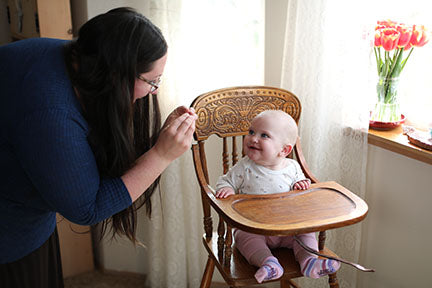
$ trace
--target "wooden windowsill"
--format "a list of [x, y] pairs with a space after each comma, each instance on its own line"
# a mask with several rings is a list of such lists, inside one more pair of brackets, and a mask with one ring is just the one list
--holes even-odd
[[[400, 126], [392, 130], [386, 131], [381, 131], [369, 129], [368, 134], [368, 143], [400, 154], [429, 164], [432, 164], [432, 151], [426, 150], [414, 145], [409, 142], [407, 136], [403, 134], [402, 127]], [[409, 125], [412, 123], [407, 123], [405, 124]]]

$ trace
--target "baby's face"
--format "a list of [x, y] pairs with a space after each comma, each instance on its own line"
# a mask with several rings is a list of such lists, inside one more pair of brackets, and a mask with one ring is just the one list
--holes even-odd
[[282, 151], [284, 146], [282, 139], [283, 132], [281, 128], [280, 119], [277, 117], [272, 117], [265, 115], [254, 119], [251, 124], [248, 135], [244, 138], [244, 146], [243, 148], [246, 155], [252, 160], [258, 164], [271, 169], [279, 165], [286, 155], [282, 155]]

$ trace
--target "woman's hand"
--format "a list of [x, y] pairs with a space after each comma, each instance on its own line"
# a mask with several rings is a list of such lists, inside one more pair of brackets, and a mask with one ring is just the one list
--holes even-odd
[[142, 194], [166, 168], [170, 163], [181, 155], [190, 148], [193, 138], [193, 133], [195, 129], [195, 123], [197, 116], [193, 109], [189, 109], [183, 106], [174, 110], [167, 118], [161, 130], [161, 132], [154, 147], [142, 155], [138, 158], [135, 166], [125, 173], [122, 177], [124, 183], [129, 192], [132, 201], [138, 199]]
[[162, 129], [163, 129], [173, 121], [185, 113], [187, 113], [190, 115], [194, 115], [196, 116], [195, 112], [193, 108], [188, 108], [184, 106], [179, 106], [169, 114], [163, 125]]
[[188, 108], [184, 106], [180, 106], [170, 113], [162, 127], [159, 137], [155, 145], [155, 150], [161, 158], [165, 159], [171, 162], [183, 154], [186, 150], [190, 148], [193, 139], [193, 135], [195, 128], [195, 123], [197, 116], [192, 108]]

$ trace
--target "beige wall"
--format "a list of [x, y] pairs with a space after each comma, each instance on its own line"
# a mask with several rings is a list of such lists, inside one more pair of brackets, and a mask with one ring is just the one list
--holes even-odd
[[363, 273], [359, 275], [359, 287], [383, 288], [388, 287], [431, 287], [429, 274], [431, 266], [432, 252], [430, 245], [430, 239], [432, 239], [432, 211], [430, 207], [432, 202], [432, 188], [431, 184], [432, 170], [432, 165], [421, 162], [369, 144], [368, 153], [366, 197], [370, 210], [363, 226], [361, 252], [360, 259], [361, 263], [376, 269], [376, 273], [370, 274]]
[[126, 6], [135, 8], [144, 14], [149, 8], [149, 1], [137, 0], [125, 0], [121, 1], [117, 0], [90, 0], [92, 1], [84, 0], [71, 0], [71, 6], [73, 26], [74, 35], [76, 36], [80, 27], [84, 23], [89, 19], [99, 14], [106, 12], [111, 9], [118, 7], [122, 7]]

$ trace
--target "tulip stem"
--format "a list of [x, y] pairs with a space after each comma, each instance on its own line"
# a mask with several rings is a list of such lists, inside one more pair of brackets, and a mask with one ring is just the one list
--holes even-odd
[[389, 78], [398, 77], [400, 73], [402, 70], [401, 66], [401, 62], [403, 57], [403, 48], [399, 48], [401, 49], [396, 50], [396, 54], [395, 52], [393, 62], [392, 64], [392, 68], [389, 72], [391, 73], [387, 74], [391, 77]]
[[382, 66], [382, 62], [380, 50], [380, 47], [374, 47], [374, 51], [377, 65], [377, 71], [379, 75], [381, 72]]
[[414, 47], [412, 47], [408, 55], [402, 62], [401, 68], [400, 70], [402, 71], [410, 56], [413, 51]]

